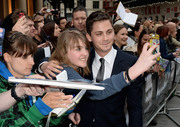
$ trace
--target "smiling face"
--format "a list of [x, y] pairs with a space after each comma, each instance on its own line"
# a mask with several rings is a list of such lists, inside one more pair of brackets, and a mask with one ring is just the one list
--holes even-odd
[[89, 52], [87, 46], [86, 47], [85, 43], [81, 42], [83, 41], [79, 39], [79, 43], [77, 43], [71, 47], [70, 45], [68, 48], [67, 53], [67, 57], [71, 64], [77, 67], [78, 69], [78, 67], [82, 67], [83, 68], [87, 66], [87, 61], [89, 56]]
[[121, 46], [127, 45], [128, 33], [127, 29], [125, 28], [123, 28], [120, 30], [119, 31], [115, 36], [115, 42], [118, 47], [121, 48]]
[[9, 53], [5, 53], [4, 56], [4, 58], [7, 64], [7, 67], [13, 76], [20, 78], [21, 78], [27, 75], [31, 74], [31, 71], [34, 64], [34, 61], [32, 55], [28, 55], [27, 57], [21, 56], [23, 57], [15, 57], [15, 55], [12, 55], [14, 56], [7, 54]]
[[112, 48], [112, 46], [114, 39], [114, 31], [112, 26], [109, 20], [103, 20], [101, 21], [97, 21], [93, 23], [93, 28], [91, 32], [91, 35], [87, 34], [87, 36], [88, 40], [92, 42], [95, 49], [99, 56], [103, 57], [109, 53]]

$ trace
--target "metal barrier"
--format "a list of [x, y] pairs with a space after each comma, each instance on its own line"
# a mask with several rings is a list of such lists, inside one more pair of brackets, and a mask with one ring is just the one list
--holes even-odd
[[[180, 78], [176, 78], [180, 75], [180, 64], [177, 63], [173, 61], [170, 61], [163, 75], [160, 76], [156, 73], [152, 74], [148, 74], [145, 79], [146, 79], [146, 82], [144, 86], [143, 87], [143, 127], [145, 127], [149, 125], [149, 124], [154, 118], [157, 114], [163, 114], [167, 116], [175, 123], [179, 126], [180, 126], [180, 123], [179, 123], [172, 117], [168, 114], [168, 111], [173, 109], [168, 109], [166, 108], [166, 104], [167, 100], [171, 97], [172, 93], [176, 93], [176, 87], [179, 82], [179, 80]], [[180, 109], [179, 107], [178, 109]]]

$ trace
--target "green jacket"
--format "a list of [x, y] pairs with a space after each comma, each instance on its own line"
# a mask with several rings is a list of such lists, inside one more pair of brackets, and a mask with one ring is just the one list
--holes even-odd
[[[18, 102], [13, 106], [9, 109], [1, 113], [0, 114], [0, 127], [40, 127], [40, 126], [44, 127], [46, 123], [47, 117], [41, 114], [34, 104], [32, 107], [28, 104], [28, 97], [27, 99], [22, 101], [23, 102]], [[0, 93], [5, 92], [12, 88], [14, 85], [7, 82], [6, 78], [5, 80], [0, 74]], [[53, 116], [55, 117], [51, 117], [51, 121], [49, 126], [54, 126], [60, 124], [62, 121], [62, 117]], [[3, 103], [2, 101], [1, 103]]]

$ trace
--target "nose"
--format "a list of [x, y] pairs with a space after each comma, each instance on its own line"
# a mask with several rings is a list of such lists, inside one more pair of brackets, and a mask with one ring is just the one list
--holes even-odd
[[107, 40], [108, 38], [106, 34], [103, 35], [103, 40]]
[[30, 63], [28, 64], [34, 65], [34, 58], [32, 57], [30, 57], [28, 61]]
[[35, 30], [34, 24], [32, 27], [33, 30]]
[[82, 19], [79, 19], [79, 23], [82, 23]]
[[126, 40], [128, 37], [128, 35], [125, 35]]

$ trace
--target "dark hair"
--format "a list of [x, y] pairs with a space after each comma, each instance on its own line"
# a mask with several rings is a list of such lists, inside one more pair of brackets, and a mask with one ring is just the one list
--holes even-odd
[[92, 13], [91, 13], [87, 19], [86, 22], [86, 29], [88, 34], [91, 35], [91, 30], [92, 32], [94, 22], [100, 21], [109, 20], [109, 21], [111, 24], [113, 28], [112, 21], [111, 17], [106, 13], [101, 11], [97, 11]]
[[127, 27], [123, 26], [125, 25], [120, 24], [117, 24], [113, 26], [115, 35], [122, 29]]
[[155, 32], [151, 29], [149, 28], [144, 28], [141, 33], [139, 37], [138, 41], [137, 54], [140, 55], [142, 51], [143, 46], [141, 42], [142, 38], [145, 34], [150, 34]]
[[34, 21], [38, 21], [37, 18], [37, 16], [43, 16], [43, 14], [42, 14], [38, 12], [33, 15], [33, 19]]
[[135, 36], [134, 32], [135, 34], [135, 31], [139, 31], [140, 27], [142, 24], [140, 22], [136, 22], [135, 26], [133, 27], [130, 26], [130, 29], [133, 31], [129, 32], [130, 35]]
[[171, 21], [172, 22], [173, 22], [177, 24], [179, 21], [179, 20], [177, 17], [173, 17]]
[[45, 39], [42, 41], [50, 41], [51, 42], [53, 47], [55, 48], [57, 44], [57, 37], [54, 36], [55, 22], [51, 22], [47, 23], [42, 27], [40, 35], [41, 35], [42, 39]]
[[62, 17], [58, 18], [56, 21], [55, 19], [56, 24], [60, 25], [60, 21], [64, 19], [66, 19], [66, 17]]
[[86, 13], [86, 17], [88, 15], [87, 12], [86, 8], [84, 6], [80, 5], [81, 6], [78, 6], [73, 9], [72, 16], [73, 18], [74, 15], [73, 14], [76, 12], [80, 11], [84, 11]]
[[162, 38], [168, 36], [169, 30], [168, 26], [164, 25], [159, 27], [158, 26], [156, 33]]
[[[5, 37], [3, 44], [2, 53], [4, 53], [2, 54], [7, 53], [11, 55], [14, 55], [16, 57], [27, 57], [29, 55], [34, 55], [37, 50], [37, 46], [36, 43], [33, 42], [32, 38], [31, 38], [27, 35], [25, 35], [20, 32], [14, 31], [12, 31], [8, 33], [7, 34]], [[2, 56], [1, 60], [4, 60]]]

